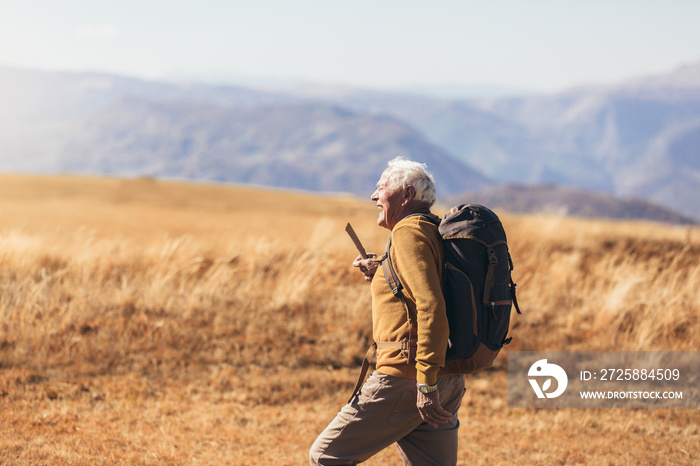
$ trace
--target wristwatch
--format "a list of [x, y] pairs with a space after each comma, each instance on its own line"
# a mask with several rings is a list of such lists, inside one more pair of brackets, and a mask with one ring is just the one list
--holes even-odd
[[429, 385], [418, 383], [417, 384], [418, 389], [421, 393], [425, 394], [429, 394], [437, 390], [438, 388], [437, 384], [433, 385]]

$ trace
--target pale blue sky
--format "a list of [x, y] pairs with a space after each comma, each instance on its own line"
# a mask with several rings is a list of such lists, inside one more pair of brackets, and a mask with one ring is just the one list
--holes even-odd
[[51, 70], [95, 70], [156, 79], [179, 77], [210, 81], [233, 79], [293, 79], [391, 89], [423, 85], [494, 85], [550, 92], [589, 83], [613, 83], [640, 76], [668, 72], [679, 66], [700, 61], [700, 0], [633, 1], [607, 0], [519, 0], [460, 1], [362, 0], [347, 1], [319, 0], [253, 0], [244, 2], [232, 0], [114, 0], [0, 0], [0, 65]]

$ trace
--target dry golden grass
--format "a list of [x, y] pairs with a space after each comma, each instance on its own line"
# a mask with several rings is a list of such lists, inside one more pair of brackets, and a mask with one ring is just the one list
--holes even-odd
[[[309, 446], [347, 398], [371, 334], [369, 288], [350, 264], [356, 254], [343, 229], [350, 220], [369, 251], [381, 251], [387, 234], [375, 225], [376, 211], [372, 203], [346, 198], [228, 187], [157, 182], [147, 179], [125, 180], [65, 177], [0, 176], [0, 463], [101, 464], [305, 464]], [[524, 315], [513, 317], [514, 350], [696, 350], [700, 344], [700, 230], [648, 224], [503, 215], [516, 267], [514, 274]], [[460, 464], [693, 464], [700, 460], [700, 415], [697, 410], [528, 410], [507, 408], [506, 352], [491, 369], [467, 378], [469, 389], [461, 409]], [[398, 454], [388, 448], [367, 464], [399, 464]]]

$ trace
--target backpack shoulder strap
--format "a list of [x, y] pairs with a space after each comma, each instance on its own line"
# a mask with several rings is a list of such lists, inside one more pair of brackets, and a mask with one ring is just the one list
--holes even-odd
[[403, 293], [403, 286], [393, 266], [390, 253], [392, 237], [390, 236], [387, 242], [386, 248], [381, 260], [383, 273], [390, 289], [394, 295], [402, 302], [406, 311], [406, 317], [409, 327], [408, 336], [399, 342], [376, 342], [378, 349], [399, 349], [409, 363], [410, 361], [410, 349], [412, 344], [411, 337], [411, 328], [412, 326], [410, 314], [410, 310]]
[[401, 291], [403, 287], [397, 274], [393, 266], [390, 254], [390, 250], [392, 241], [392, 236], [390, 236], [387, 242], [384, 255], [384, 259], [382, 262], [382, 267], [385, 278], [393, 294], [399, 297], [403, 302], [403, 295]]

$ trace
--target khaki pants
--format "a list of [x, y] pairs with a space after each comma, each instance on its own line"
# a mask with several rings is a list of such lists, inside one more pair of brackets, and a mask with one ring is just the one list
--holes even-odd
[[438, 384], [441, 406], [454, 414], [453, 420], [434, 429], [423, 422], [416, 407], [416, 380], [400, 378], [374, 372], [363, 385], [360, 393], [347, 404], [316, 440], [310, 451], [310, 465], [353, 465], [361, 463], [391, 444], [395, 445], [405, 465], [454, 465], [457, 461], [457, 436], [459, 425], [457, 414], [464, 392], [464, 376], [459, 375], [439, 377]]

